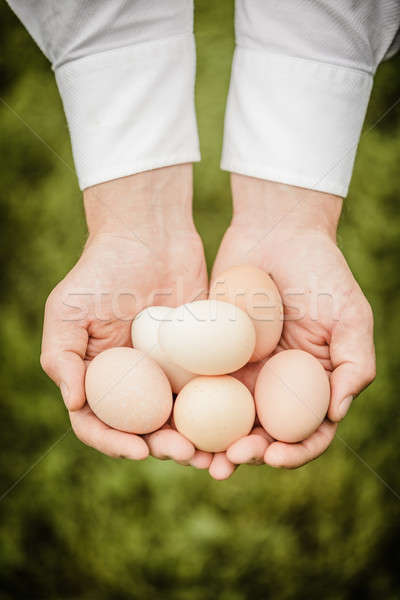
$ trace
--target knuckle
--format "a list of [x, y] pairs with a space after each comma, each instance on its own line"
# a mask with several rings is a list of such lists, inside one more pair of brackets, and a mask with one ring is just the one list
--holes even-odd
[[366, 368], [365, 373], [368, 384], [375, 380], [376, 374], [376, 365], [375, 361], [371, 361]]
[[40, 356], [40, 364], [43, 370], [46, 374], [48, 374], [52, 371], [53, 367], [53, 360], [51, 355], [47, 352], [42, 352]]
[[107, 429], [99, 430], [92, 434], [92, 437], [88, 445], [92, 446], [94, 448], [104, 454], [112, 458], [117, 458], [121, 455], [116, 450], [113, 445], [109, 439], [108, 433], [109, 433]]
[[95, 447], [95, 445], [83, 428], [80, 427], [71, 421], [71, 425], [74, 433], [77, 438], [81, 442], [85, 445], [89, 447]]
[[70, 414], [70, 417], [71, 427], [76, 437], [85, 444], [87, 443], [84, 437], [84, 435], [82, 435], [81, 429], [75, 419], [73, 414]]
[[360, 367], [359, 371], [360, 391], [364, 389], [373, 382], [376, 376], [376, 366], [375, 361], [376, 360], [372, 359], [364, 363], [362, 367]]
[[70, 411], [69, 416], [72, 430], [77, 438], [84, 444], [88, 446], [92, 446], [93, 445], [90, 439], [90, 435], [88, 433], [88, 428], [84, 424], [78, 414]]
[[71, 426], [75, 436], [83, 443], [86, 444], [86, 442], [84, 438], [84, 436], [82, 436], [78, 428], [71, 422]]
[[101, 428], [93, 428], [89, 427], [85, 420], [82, 421], [78, 414], [70, 413], [70, 419], [71, 427], [76, 437], [85, 445], [113, 458], [123, 458], [124, 456], [119, 449], [117, 450], [112, 442], [108, 437], [108, 430]]
[[369, 326], [373, 321], [373, 317], [372, 310], [368, 302], [364, 299], [359, 303], [353, 306], [353, 318], [354, 322], [358, 324], [360, 327], [365, 325]]
[[366, 322], [372, 326], [373, 326], [374, 318], [373, 312], [372, 308], [370, 304], [366, 299], [363, 308], [363, 317]]
[[54, 306], [59, 302], [59, 295], [57, 287], [50, 292], [50, 293], [46, 300], [45, 305], [45, 312], [47, 312], [51, 311]]
[[372, 328], [373, 324], [373, 311], [371, 305], [361, 292], [349, 308], [350, 322], [356, 323], [360, 325], [365, 324], [368, 328]]

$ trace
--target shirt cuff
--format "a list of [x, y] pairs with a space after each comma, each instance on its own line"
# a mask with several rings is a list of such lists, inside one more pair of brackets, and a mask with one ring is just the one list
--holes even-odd
[[357, 147], [368, 103], [373, 81], [371, 74], [361, 71], [306, 59], [268, 53], [238, 46], [235, 52], [225, 122], [225, 129], [221, 168], [233, 172], [344, 196], [347, 194]]
[[200, 160], [199, 146], [194, 104], [195, 53], [194, 38], [192, 34], [184, 34], [155, 41], [147, 42], [95, 54], [70, 62], [56, 69], [56, 80], [62, 99], [69, 127], [75, 164], [81, 189], [105, 181], [159, 167]]

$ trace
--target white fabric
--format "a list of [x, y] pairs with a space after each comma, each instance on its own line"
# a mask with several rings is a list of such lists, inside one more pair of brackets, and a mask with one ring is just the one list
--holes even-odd
[[[386, 56], [392, 55], [399, 47], [400, 0], [236, 0], [236, 45], [226, 115], [222, 168], [244, 174], [343, 195], [347, 192], [360, 133], [377, 65]], [[193, 37], [193, 1], [186, 0], [8, 0], [11, 6], [52, 63], [64, 105], [70, 130], [77, 173], [82, 188], [117, 177], [172, 164], [195, 161], [200, 158], [194, 108], [195, 51]]]
[[10, 4], [41, 48], [52, 62], [68, 122], [79, 183], [82, 189], [97, 183], [151, 169], [175, 164], [200, 160], [200, 156], [194, 105], [195, 50], [193, 34], [193, 0], [72, 0], [10, 0]]
[[357, 147], [376, 68], [390, 48], [393, 52], [398, 42], [400, 18], [400, 2], [395, 0], [271, 0], [236, 0], [236, 45], [225, 120], [225, 130], [221, 168], [235, 172], [345, 196], [350, 182]]
[[[224, 142], [221, 167], [226, 170], [256, 177], [345, 196], [351, 176], [356, 149], [372, 85], [372, 77], [365, 73], [319, 62], [260, 52], [241, 47], [234, 55], [233, 72], [226, 113]], [[246, 107], [251, 97], [251, 111]]]
[[82, 189], [100, 182], [151, 169], [181, 163], [200, 160], [193, 102], [194, 68], [194, 41], [191, 33], [117, 49], [89, 56], [63, 65], [56, 70], [57, 83], [62, 97], [70, 131], [75, 162]]

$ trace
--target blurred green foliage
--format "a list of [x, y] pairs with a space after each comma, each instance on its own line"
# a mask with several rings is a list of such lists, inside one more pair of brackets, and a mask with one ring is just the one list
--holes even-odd
[[[397, 107], [373, 128], [369, 129], [396, 99], [400, 89], [400, 58], [380, 66], [341, 226], [340, 243], [375, 312], [378, 371], [377, 381], [357, 400], [332, 446], [322, 458], [299, 470], [290, 472], [242, 466], [228, 482], [214, 483], [206, 473], [150, 459], [140, 464], [113, 460], [85, 447], [69, 432], [0, 503], [0, 600], [41, 598], [46, 599], [232, 600], [259, 599], [398, 599], [400, 595], [400, 495], [399, 460], [399, 390], [400, 354], [398, 348], [400, 333], [400, 111]], [[3, 50], [0, 61], [1, 247], [1, 488], [6, 491], [68, 428], [68, 419], [55, 387], [41, 371], [38, 362], [43, 305], [48, 293], [77, 260], [86, 234], [79, 192], [73, 170], [66, 125], [50, 66], [4, 3], [0, 7], [0, 25]], [[196, 10], [198, 58], [197, 102], [203, 159], [195, 168], [195, 214], [210, 265], [231, 213], [228, 175], [219, 170], [224, 108], [233, 43], [233, 2], [198, 0]]]

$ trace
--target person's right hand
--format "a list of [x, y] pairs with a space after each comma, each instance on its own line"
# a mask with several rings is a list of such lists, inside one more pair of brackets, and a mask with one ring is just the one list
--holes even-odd
[[78, 438], [87, 444], [110, 456], [143, 459], [148, 455], [150, 448], [153, 455], [207, 468], [211, 458], [195, 452], [194, 446], [169, 426], [144, 438], [112, 429], [100, 421], [87, 405], [84, 388], [85, 364], [106, 348], [131, 345], [130, 332], [132, 319], [145, 307], [156, 304], [173, 306], [207, 295], [207, 273], [202, 244], [193, 224], [191, 213], [191, 165], [181, 165], [111, 181], [85, 190], [84, 196], [89, 232], [89, 237], [82, 254], [76, 265], [51, 293], [46, 303], [41, 360], [42, 367], [60, 388], [69, 413], [72, 427]]

